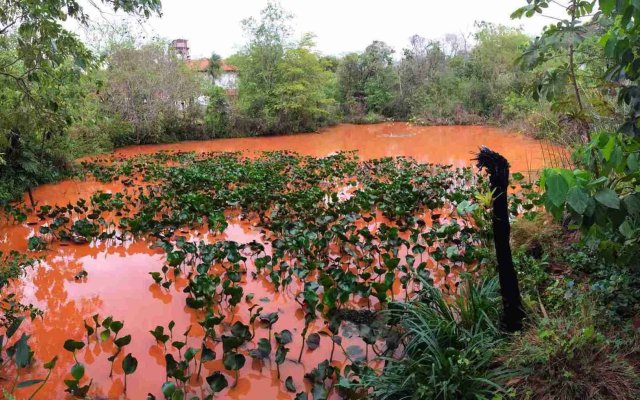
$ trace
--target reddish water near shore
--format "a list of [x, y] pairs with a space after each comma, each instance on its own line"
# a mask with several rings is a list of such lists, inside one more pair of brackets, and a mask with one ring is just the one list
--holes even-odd
[[[53, 244], [41, 265], [31, 270], [16, 290], [24, 303], [32, 303], [44, 311], [44, 317], [22, 326], [33, 335], [30, 343], [38, 361], [32, 372], [21, 373], [20, 380], [42, 378], [45, 374], [41, 364], [58, 354], [60, 358], [48, 384], [37, 394], [36, 399], [65, 399], [63, 380], [70, 378], [69, 369], [74, 362], [70, 353], [62, 350], [65, 339], [86, 340], [83, 321], [89, 321], [92, 314], [99, 313], [102, 318], [110, 315], [125, 322], [123, 333], [133, 337], [125, 352], [134, 354], [139, 362], [138, 371], [128, 378], [128, 393], [123, 395], [122, 353], [116, 361], [113, 378], [108, 378], [110, 365], [107, 359], [116, 349], [110, 341], [101, 343], [93, 338], [88, 346], [78, 352], [78, 360], [86, 365], [86, 377], [94, 378], [89, 397], [104, 399], [144, 399], [150, 392], [161, 398], [160, 388], [165, 378], [164, 351], [154, 340], [149, 331], [172, 320], [176, 322], [175, 334], [180, 337], [189, 325], [193, 326], [188, 346], [199, 347], [197, 337], [202, 335], [195, 312], [185, 306], [184, 282], [179, 281], [167, 291], [154, 284], [148, 272], [159, 271], [164, 262], [164, 252], [149, 249], [149, 243], [143, 239], [116, 246], [100, 243], [80, 245]], [[248, 152], [288, 150], [315, 156], [324, 156], [342, 150], [357, 150], [361, 159], [368, 159], [392, 156], [411, 156], [422, 162], [470, 166], [473, 152], [483, 145], [501, 153], [511, 161], [513, 171], [537, 170], [544, 165], [548, 146], [524, 136], [486, 127], [415, 127], [401, 122], [375, 125], [341, 125], [326, 129], [322, 133], [262, 138], [246, 138], [122, 148], [114, 153], [120, 157], [166, 150], [197, 151], [241, 151]], [[302, 376], [327, 357], [331, 341], [324, 337], [321, 348], [306, 352], [301, 366], [288, 359], [282, 367], [282, 381], [277, 378], [274, 365], [268, 362], [264, 365], [248, 358], [236, 388], [224, 391], [223, 398], [278, 399], [293, 398], [283, 385], [284, 378], [291, 375], [299, 392], [306, 388]], [[252, 302], [263, 307], [265, 312], [279, 312], [278, 330], [289, 328], [297, 339], [303, 326], [303, 315], [291, 289], [277, 294], [265, 279], [248, 275], [243, 281], [246, 293], [255, 293]], [[103, 184], [93, 180], [81, 181], [72, 180], [36, 188], [33, 195], [40, 204], [66, 204], [88, 196], [96, 190], [118, 191], [119, 184]], [[37, 231], [37, 225], [2, 223], [0, 227], [0, 250], [26, 251], [28, 238]], [[245, 222], [233, 221], [220, 238], [244, 243], [261, 239], [260, 231]], [[235, 314], [234, 319], [248, 323], [248, 304], [243, 301]], [[203, 367], [210, 371], [223, 370], [219, 345], [217, 360]], [[290, 345], [290, 358], [298, 358], [300, 339]], [[32, 388], [17, 390], [17, 398], [29, 398]], [[77, 281], [73, 276], [83, 269], [89, 276]], [[268, 336], [267, 329], [257, 328], [257, 338]], [[340, 365], [346, 357], [336, 352], [336, 365]], [[320, 319], [311, 331], [323, 328]], [[346, 339], [345, 348], [353, 343]], [[228, 374], [230, 384], [234, 379]], [[36, 221], [31, 215], [28, 221]]]
[[473, 152], [483, 145], [504, 155], [510, 162], [514, 171], [522, 171], [535, 170], [541, 167], [549, 156], [549, 148], [553, 154], [558, 149], [545, 143], [522, 135], [495, 128], [482, 126], [443, 126], [425, 127], [402, 123], [385, 123], [372, 125], [356, 125], [344, 124], [324, 129], [318, 133], [252, 138], [238, 138], [207, 141], [191, 141], [174, 144], [134, 146], [116, 150], [115, 155], [124, 156], [168, 150], [194, 151], [198, 152], [219, 151], [262, 151], [291, 150], [302, 154], [320, 157], [339, 151], [357, 150], [361, 159], [372, 159], [385, 157], [408, 156], [425, 163], [450, 164], [457, 166], [470, 165]]

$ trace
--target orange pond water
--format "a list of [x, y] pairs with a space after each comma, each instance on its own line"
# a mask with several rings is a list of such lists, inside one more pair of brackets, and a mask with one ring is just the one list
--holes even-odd
[[[77, 353], [78, 360], [87, 366], [83, 384], [90, 377], [94, 380], [89, 397], [103, 399], [145, 399], [148, 392], [162, 398], [160, 389], [165, 377], [164, 352], [149, 333], [157, 325], [167, 325], [170, 320], [176, 321], [175, 334], [180, 337], [189, 325], [193, 326], [187, 346], [198, 347], [202, 333], [197, 323], [200, 317], [185, 306], [184, 279], [166, 291], [154, 284], [148, 273], [160, 270], [164, 262], [163, 251], [149, 249], [148, 241], [141, 239], [114, 247], [103, 243], [72, 245], [52, 244], [42, 265], [29, 271], [25, 280], [16, 288], [23, 303], [32, 303], [44, 311], [44, 317], [22, 327], [32, 335], [30, 343], [38, 361], [33, 370], [21, 373], [20, 380], [44, 377], [42, 364], [58, 354], [60, 358], [50, 381], [35, 398], [40, 399], [65, 399], [63, 379], [70, 379], [69, 369], [74, 362], [71, 354], [62, 349], [65, 339], [86, 340], [83, 322], [98, 312], [102, 318], [110, 315], [125, 322], [121, 335], [132, 334], [132, 341], [116, 361], [113, 378], [109, 378], [109, 358], [115, 348], [111, 341], [101, 343], [92, 338], [89, 345]], [[262, 138], [229, 139], [150, 146], [136, 146], [117, 150], [115, 154], [126, 156], [165, 150], [200, 151], [253, 151], [290, 150], [315, 156], [324, 156], [340, 150], [358, 150], [360, 158], [367, 159], [391, 156], [411, 156], [422, 162], [452, 164], [459, 166], [471, 164], [472, 152], [483, 144], [508, 157], [514, 171], [537, 170], [544, 164], [547, 145], [524, 136], [488, 127], [416, 127], [401, 122], [375, 125], [341, 125], [326, 129], [322, 133]], [[255, 361], [248, 357], [236, 389], [223, 391], [219, 398], [288, 399], [293, 397], [284, 387], [284, 378], [291, 375], [299, 391], [308, 389], [302, 376], [328, 357], [331, 341], [323, 336], [321, 347], [314, 351], [305, 350], [302, 365], [294, 363], [300, 348], [300, 332], [304, 325], [302, 311], [295, 301], [295, 285], [280, 293], [274, 293], [271, 284], [263, 277], [246, 275], [243, 292], [256, 294], [252, 302], [263, 307], [265, 313], [278, 312], [280, 318], [273, 330], [291, 329], [294, 337], [289, 358], [282, 366], [282, 380], [278, 380], [274, 364]], [[90, 195], [97, 190], [116, 191], [120, 186], [87, 180], [62, 182], [37, 188], [33, 195], [40, 204], [65, 204]], [[26, 251], [27, 240], [38, 227], [30, 225], [8, 225], [3, 222], [0, 226], [0, 250]], [[220, 238], [242, 243], [261, 239], [260, 231], [247, 223], [233, 222]], [[132, 353], [139, 361], [137, 372], [128, 378], [128, 392], [123, 394], [123, 374], [121, 360], [125, 353]], [[224, 371], [221, 360], [222, 348], [218, 343], [216, 361], [204, 365], [203, 377], [214, 371]], [[243, 300], [233, 318], [248, 324], [248, 303]], [[16, 390], [17, 398], [29, 398], [32, 388]], [[335, 364], [339, 366], [346, 360], [343, 352], [336, 350]], [[73, 276], [82, 269], [88, 271], [88, 277], [78, 281]], [[344, 346], [363, 344], [358, 338], [345, 339]], [[267, 336], [267, 330], [258, 327], [256, 339]], [[320, 318], [311, 331], [320, 331], [323, 322]], [[229, 384], [233, 382], [232, 374], [227, 374]], [[194, 382], [193, 388], [205, 386]], [[200, 388], [191, 392], [200, 394]]]

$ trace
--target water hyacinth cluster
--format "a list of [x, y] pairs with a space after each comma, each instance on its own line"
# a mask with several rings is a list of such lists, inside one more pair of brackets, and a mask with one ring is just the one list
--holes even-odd
[[[407, 158], [388, 158], [361, 162], [354, 153], [340, 153], [320, 159], [284, 152], [276, 152], [248, 158], [236, 153], [164, 153], [106, 162], [99, 160], [83, 164], [84, 173], [100, 181], [117, 185], [119, 191], [99, 191], [72, 204], [13, 210], [7, 214], [17, 221], [34, 214], [39, 220], [38, 234], [29, 239], [29, 250], [44, 255], [53, 242], [70, 242], [80, 245], [98, 242], [118, 247], [143, 238], [165, 255], [162, 269], [149, 271], [149, 282], [167, 291], [177, 288], [177, 280], [185, 278], [186, 307], [196, 314], [201, 334], [195, 344], [189, 327], [181, 339], [174, 337], [174, 323], [161, 322], [149, 332], [164, 351], [166, 381], [161, 390], [166, 398], [188, 398], [205, 387], [209, 398], [235, 386], [248, 359], [256, 360], [265, 368], [273, 368], [287, 391], [305, 399], [306, 388], [297, 388], [291, 376], [280, 376], [283, 363], [304, 363], [304, 355], [326, 344], [326, 360], [304, 376], [313, 399], [327, 398], [330, 393], [354, 394], [360, 390], [356, 365], [380, 366], [381, 357], [400, 355], [406, 343], [382, 312], [395, 302], [412, 302], [437, 285], [444, 293], [456, 294], [461, 272], [473, 271], [486, 261], [487, 189], [485, 179], [468, 168], [423, 164]], [[303, 315], [301, 326], [293, 328], [279, 324], [279, 313], [254, 299], [255, 294], [246, 290], [247, 276], [262, 278], [274, 293], [290, 294]], [[138, 361], [130, 354], [119, 358], [125, 337], [117, 338], [120, 320], [102, 320], [103, 333], [96, 317], [93, 324], [85, 324], [87, 339], [98, 334], [101, 340], [113, 340], [117, 348], [109, 361], [122, 360], [125, 377], [135, 372]], [[223, 238], [227, 225], [240, 221], [251, 225], [261, 239], [243, 243]], [[221, 359], [223, 368], [203, 377], [203, 364], [212, 364]], [[69, 383], [70, 392], [83, 395], [88, 389], [77, 381]], [[336, 351], [342, 353], [348, 368], [342, 369], [334, 364]], [[344, 345], [345, 329], [352, 330], [350, 345]], [[269, 335], [257, 335], [256, 328], [264, 329]], [[235, 314], [248, 313], [234, 322]], [[80, 279], [92, 279], [86, 272]]]

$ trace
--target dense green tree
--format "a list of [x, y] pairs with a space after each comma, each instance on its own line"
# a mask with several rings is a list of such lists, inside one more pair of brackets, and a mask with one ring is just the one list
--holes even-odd
[[640, 135], [640, 56], [637, 50], [640, 46], [640, 3], [632, 0], [599, 0], [599, 4], [603, 14], [612, 20], [608, 31], [603, 37], [605, 55], [611, 64], [606, 78], [620, 87], [620, 99], [628, 108], [628, 118], [621, 128], [622, 131], [635, 135]]
[[428, 86], [432, 84], [436, 76], [442, 74], [447, 65], [447, 57], [443, 50], [440, 42], [427, 39], [418, 35], [415, 35], [410, 38], [410, 47], [403, 49], [403, 56], [398, 66], [399, 78], [399, 92], [400, 100], [403, 104], [401, 113], [406, 116], [410, 115], [414, 109], [419, 109]]
[[343, 110], [347, 115], [360, 116], [371, 112], [390, 116], [393, 112], [393, 103], [395, 99], [399, 81], [397, 73], [394, 67], [393, 58], [394, 50], [384, 42], [374, 41], [360, 54], [349, 54], [342, 59], [337, 71], [337, 78], [340, 89], [340, 98], [343, 104]]
[[292, 30], [288, 23], [291, 17], [279, 5], [270, 2], [262, 12], [261, 20], [249, 19], [243, 21], [243, 26], [250, 39], [244, 49], [231, 60], [239, 69], [239, 90], [237, 106], [240, 117], [244, 122], [241, 126], [254, 132], [263, 134], [314, 130], [329, 120], [329, 111], [332, 101], [327, 90], [332, 75], [323, 66], [318, 55], [314, 52], [312, 36], [307, 35], [297, 42], [292, 39], [291, 34]]
[[[603, 25], [593, 20], [595, 1], [577, 0], [556, 1], [542, 0], [528, 0], [527, 5], [520, 8], [512, 14], [513, 18], [531, 17], [537, 15], [549, 17], [546, 13], [551, 5], [564, 13], [566, 18], [551, 17], [557, 22], [545, 27], [541, 35], [534, 39], [519, 59], [520, 64], [528, 71], [538, 69], [538, 81], [533, 90], [535, 100], [544, 99], [551, 102], [554, 110], [564, 115], [575, 127], [575, 132], [588, 139], [593, 128], [593, 122], [599, 118], [600, 111], [596, 107], [601, 98], [596, 91], [589, 91], [589, 87], [605, 86], [601, 79], [605, 73], [597, 67], [604, 65], [597, 60], [603, 60], [604, 56], [601, 46], [597, 43], [603, 32]], [[596, 82], [591, 81], [596, 76]]]
[[208, 102], [205, 117], [206, 130], [214, 137], [226, 136], [230, 131], [231, 126], [230, 119], [230, 107], [227, 96], [224, 89], [218, 86], [213, 85], [209, 87], [208, 96]]
[[514, 61], [521, 53], [521, 48], [527, 44], [529, 40], [520, 30], [487, 23], [477, 23], [477, 31], [473, 34], [474, 46], [469, 45], [469, 37], [458, 35], [446, 35], [443, 40], [428, 40], [419, 36], [412, 37], [397, 67], [399, 77], [398, 98], [392, 117], [410, 119], [427, 124], [476, 123], [492, 120], [500, 123], [505, 116], [505, 103], [513, 103], [513, 99], [519, 99], [528, 83], [528, 74], [515, 67]]
[[[77, 113], [78, 99], [82, 98], [80, 79], [91, 68], [94, 58], [78, 37], [63, 26], [63, 21], [74, 20], [81, 25], [88, 25], [89, 17], [81, 2], [72, 0], [16, 1], [8, 0], [0, 6], [0, 97], [3, 101], [2, 109], [13, 109], [13, 113], [0, 113], [0, 159], [5, 158], [1, 169], [2, 183], [0, 190], [0, 201], [5, 201], [33, 185], [56, 178], [66, 162], [66, 158], [52, 139], [61, 138]], [[160, 13], [160, 0], [103, 0], [101, 6], [145, 18]]]
[[151, 42], [139, 48], [127, 47], [115, 47], [107, 59], [107, 68], [104, 75], [104, 86], [101, 91], [101, 100], [107, 114], [118, 118], [130, 125], [130, 132], [124, 131], [122, 136], [113, 138], [116, 145], [155, 143], [179, 138], [180, 131], [189, 128], [188, 124], [194, 119], [189, 116], [198, 112], [199, 108], [195, 101], [199, 94], [202, 83], [197, 71], [191, 69], [173, 54], [167, 51], [168, 45], [163, 42]]
[[375, 41], [365, 49], [362, 57], [363, 69], [365, 78], [364, 89], [368, 110], [378, 113], [391, 114], [392, 102], [396, 94], [398, 79], [393, 63], [393, 56], [394, 50], [384, 42]]

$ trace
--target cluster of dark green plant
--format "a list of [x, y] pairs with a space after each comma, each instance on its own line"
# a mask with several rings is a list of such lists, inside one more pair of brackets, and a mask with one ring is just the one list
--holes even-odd
[[[85, 113], [91, 85], [87, 81], [89, 76], [93, 76], [96, 59], [78, 37], [63, 26], [63, 21], [72, 20], [85, 27], [90, 23], [90, 14], [83, 5], [76, 1], [48, 0], [40, 3], [12, 2], [4, 3], [0, 12], [0, 90], [3, 109], [12, 110], [12, 113], [3, 113], [0, 120], [0, 202], [4, 203], [22, 194], [27, 188], [64, 177], [69, 168], [70, 141], [68, 130], [71, 125], [82, 121], [85, 116], [91, 119], [91, 113]], [[131, 1], [107, 0], [101, 3], [102, 10], [121, 11], [144, 19], [160, 13], [160, 2], [156, 0], [137, 0]]]
[[37, 393], [48, 380], [56, 362], [56, 357], [42, 366], [48, 371], [45, 378], [20, 380], [21, 373], [31, 368], [36, 362], [34, 353], [29, 345], [30, 335], [23, 331], [20, 336], [16, 336], [27, 316], [32, 320], [42, 315], [42, 311], [31, 304], [23, 304], [16, 294], [13, 285], [26, 275], [28, 269], [36, 268], [40, 260], [15, 251], [5, 254], [0, 251], [0, 290], [1, 294], [0, 301], [0, 328], [4, 331], [0, 338], [0, 359], [2, 363], [2, 378], [12, 383], [2, 391], [7, 396], [12, 396], [16, 388], [24, 388], [38, 385], [30, 400]]
[[[31, 6], [11, 5], [0, 20], [0, 60], [5, 67], [0, 75], [5, 109], [19, 110], [0, 119], [0, 202], [6, 203], [33, 186], [67, 177], [72, 166], [71, 158], [85, 154], [111, 150], [115, 146], [228, 136], [246, 136], [311, 131], [339, 121], [371, 123], [391, 119], [412, 121], [419, 124], [463, 124], [496, 123], [573, 140], [622, 121], [623, 114], [637, 112], [634, 81], [633, 54], [628, 51], [635, 37], [623, 22], [632, 27], [634, 4], [602, 2], [600, 11], [594, 1], [532, 1], [514, 13], [514, 17], [532, 16], [562, 2], [568, 17], [549, 27], [540, 38], [533, 41], [519, 30], [481, 22], [472, 35], [448, 35], [439, 41], [413, 36], [398, 60], [390, 46], [377, 40], [361, 52], [338, 57], [319, 55], [314, 49], [312, 34], [293, 40], [289, 14], [276, 3], [268, 3], [259, 20], [249, 19], [242, 22], [249, 39], [241, 51], [224, 61], [238, 68], [238, 88], [230, 98], [222, 88], [210, 84], [220, 73], [220, 57], [215, 56], [205, 71], [196, 71], [167, 50], [168, 43], [161, 41], [140, 44], [140, 39], [122, 32], [122, 28], [93, 35], [99, 38], [85, 44], [65, 29], [40, 32], [45, 23], [57, 27], [63, 17]], [[146, 17], [159, 11], [159, 1], [122, 2], [109, 0], [107, 5]], [[80, 5], [69, 8], [68, 15], [86, 25], [90, 20]], [[50, 35], [48, 41], [37, 43], [29, 39], [38, 34]], [[59, 36], [65, 40], [64, 48], [50, 44]], [[633, 132], [633, 124], [626, 123], [623, 129]], [[209, 98], [204, 107], [201, 96]], [[620, 104], [614, 101], [619, 92]]]
[[[325, 336], [332, 345], [327, 361], [305, 377], [313, 384], [312, 397], [322, 399], [333, 390], [352, 392], [364, 390], [351, 384], [332, 363], [336, 349], [343, 352], [348, 360], [373, 363], [381, 356], [392, 356], [401, 345], [388, 338], [399, 335], [380, 325], [377, 313], [397, 301], [412, 301], [428, 292], [435, 283], [450, 295], [457, 292], [458, 273], [481, 268], [492, 256], [485, 246], [487, 209], [485, 179], [470, 169], [419, 163], [409, 158], [388, 158], [361, 162], [353, 153], [339, 153], [322, 159], [285, 152], [273, 152], [251, 159], [236, 153], [191, 154], [171, 153], [83, 163], [84, 172], [106, 182], [118, 182], [122, 190], [111, 193], [99, 191], [70, 205], [10, 209], [18, 222], [31, 213], [40, 219], [38, 231], [28, 242], [31, 252], [44, 252], [53, 241], [70, 241], [81, 244], [99, 241], [116, 246], [142, 236], [156, 238], [152, 246], [163, 251], [167, 259], [160, 271], [150, 271], [150, 279], [164, 290], [170, 290], [178, 277], [186, 277], [186, 306], [197, 311], [204, 334], [197, 345], [188, 348], [188, 331], [182, 341], [174, 337], [173, 323], [153, 329], [151, 334], [165, 350], [167, 381], [161, 390], [167, 397], [189, 395], [191, 388], [187, 383], [191, 377], [200, 377], [203, 364], [217, 359], [216, 342], [221, 341], [223, 367], [235, 376], [234, 383], [248, 356], [268, 364], [272, 357], [279, 376], [280, 366], [287, 361], [291, 343], [300, 347], [295, 362], [303, 361], [305, 351], [314, 351]], [[305, 318], [298, 337], [278, 326], [279, 314], [252, 303], [254, 295], [245, 291], [246, 274], [263, 275], [275, 291], [293, 291]], [[185, 229], [206, 227], [211, 234], [223, 233], [230, 219], [248, 219], [262, 228], [261, 242], [210, 241], [206, 239], [181, 236]], [[113, 363], [120, 353], [119, 342], [131, 336], [117, 337], [122, 324], [109, 318], [98, 324], [97, 315], [93, 325], [85, 324], [88, 340], [95, 334], [106, 340], [113, 331], [117, 352], [109, 358]], [[344, 324], [355, 324], [364, 346], [364, 356], [342, 346]], [[212, 396], [230, 386], [226, 373], [219, 371], [205, 378]], [[225, 322], [243, 300], [251, 305], [249, 324]], [[90, 384], [80, 385], [80, 367], [75, 367], [75, 380], [66, 385], [76, 394], [88, 391]], [[297, 392], [292, 377], [283, 380], [286, 390]], [[268, 337], [256, 338], [256, 324], [268, 330]], [[327, 327], [319, 330], [316, 321], [324, 321]], [[270, 254], [264, 247], [270, 243]]]

